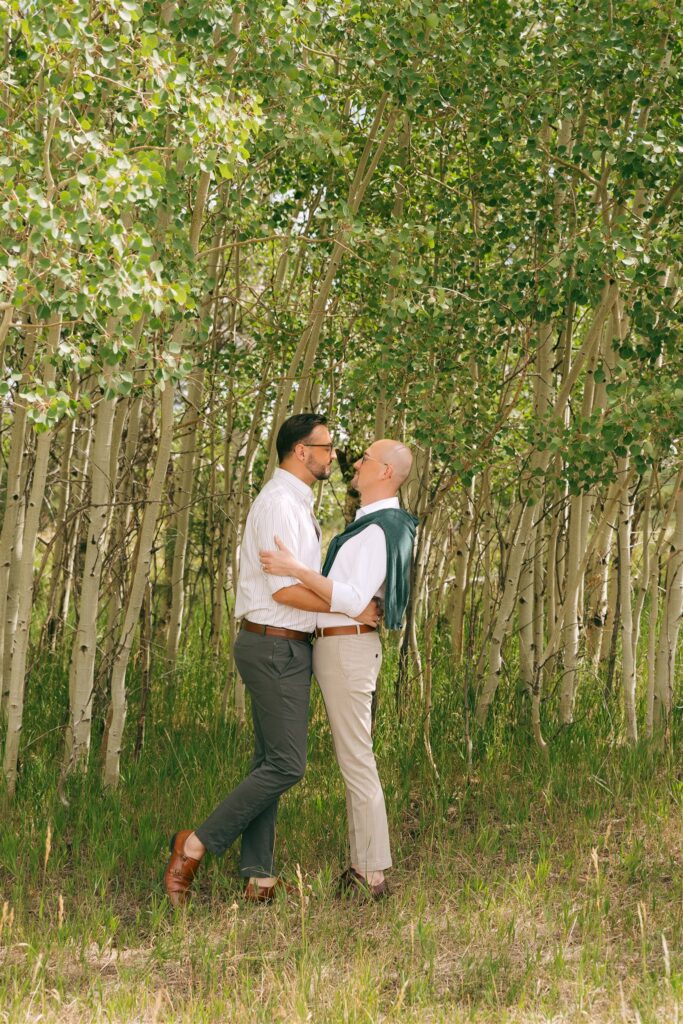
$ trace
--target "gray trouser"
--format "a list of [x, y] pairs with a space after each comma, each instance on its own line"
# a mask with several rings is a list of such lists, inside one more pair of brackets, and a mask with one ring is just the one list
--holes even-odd
[[198, 838], [213, 854], [222, 854], [241, 834], [240, 874], [244, 877], [268, 877], [274, 875], [275, 826], [279, 796], [302, 779], [306, 763], [308, 717], [311, 677], [312, 646], [304, 641], [284, 639], [243, 631], [239, 633], [234, 650], [235, 661], [251, 700], [255, 746], [249, 774], [219, 805], [196, 831]]

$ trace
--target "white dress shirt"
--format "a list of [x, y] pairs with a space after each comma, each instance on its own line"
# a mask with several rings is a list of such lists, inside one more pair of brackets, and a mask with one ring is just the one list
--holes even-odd
[[261, 567], [259, 556], [260, 550], [276, 550], [275, 535], [298, 559], [315, 572], [320, 572], [321, 560], [320, 530], [313, 514], [314, 496], [310, 486], [286, 470], [276, 468], [272, 479], [267, 482], [252, 504], [248, 515], [241, 547], [239, 576], [236, 596], [235, 615], [238, 619], [245, 617], [256, 623], [283, 627], [308, 632], [315, 630], [316, 613], [288, 607], [274, 601], [272, 594], [281, 589], [299, 583], [295, 578], [266, 574]]
[[[331, 608], [329, 613], [317, 613], [317, 628], [323, 628], [331, 626], [355, 624], [354, 620], [365, 608], [374, 596], [384, 597], [387, 562], [385, 534], [377, 524], [372, 524], [344, 543], [339, 550], [328, 575], [333, 582]], [[399, 500], [395, 497], [378, 501], [361, 507], [356, 514], [356, 520], [366, 515], [383, 509], [400, 508]]]

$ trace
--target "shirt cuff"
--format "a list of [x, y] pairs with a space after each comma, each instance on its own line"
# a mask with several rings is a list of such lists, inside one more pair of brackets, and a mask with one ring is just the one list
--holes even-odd
[[330, 612], [345, 614], [353, 619], [362, 612], [365, 605], [359, 607], [360, 596], [354, 587], [348, 584], [337, 581], [332, 581], [332, 593], [330, 605]]

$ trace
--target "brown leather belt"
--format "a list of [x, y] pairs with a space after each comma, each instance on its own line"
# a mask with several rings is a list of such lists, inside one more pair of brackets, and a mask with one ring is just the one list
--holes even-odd
[[243, 620], [241, 626], [242, 629], [262, 635], [279, 637], [288, 639], [301, 640], [310, 642], [313, 634], [309, 632], [305, 632], [287, 628], [253, 623], [247, 620]]
[[360, 624], [356, 626], [344, 626], [317, 628], [315, 631], [316, 638], [327, 637], [366, 634], [364, 633], [376, 632], [376, 628], [364, 624]]

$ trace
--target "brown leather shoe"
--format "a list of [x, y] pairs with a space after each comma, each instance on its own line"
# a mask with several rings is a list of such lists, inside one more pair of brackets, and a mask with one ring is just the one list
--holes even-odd
[[386, 880], [373, 885], [369, 884], [365, 878], [350, 866], [343, 872], [338, 881], [337, 896], [349, 896], [353, 898], [364, 897], [371, 900], [381, 900], [391, 895]]
[[249, 902], [267, 904], [272, 903], [276, 896], [278, 891], [283, 891], [286, 896], [293, 896], [298, 893], [298, 889], [287, 883], [281, 878], [277, 878], [274, 884], [270, 886], [264, 886], [254, 885], [249, 880], [244, 891], [244, 899]]
[[193, 830], [189, 829], [175, 833], [170, 842], [171, 856], [164, 873], [164, 888], [174, 908], [186, 902], [189, 890], [201, 860], [188, 857], [184, 854], [185, 841], [191, 835]]

